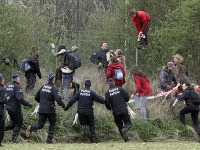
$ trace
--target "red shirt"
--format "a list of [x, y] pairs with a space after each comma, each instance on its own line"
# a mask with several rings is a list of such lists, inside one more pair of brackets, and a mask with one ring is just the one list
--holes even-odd
[[134, 81], [136, 85], [136, 91], [135, 89], [134, 94], [135, 96], [138, 92], [139, 96], [147, 96], [151, 94], [152, 90], [150, 86], [149, 79], [148, 81], [147, 77], [141, 76], [134, 76]]
[[137, 11], [136, 14], [137, 15], [133, 18], [131, 18], [132, 23], [134, 24], [137, 30], [137, 32], [138, 34], [141, 30], [143, 33], [147, 25], [148, 21], [150, 21], [150, 15], [143, 11]]
[[[107, 67], [106, 74], [106, 78], [108, 81], [111, 77], [114, 81], [116, 86], [122, 86], [125, 82], [125, 74], [126, 76], [124, 68], [120, 63], [114, 63], [116, 64], [111, 64]], [[121, 70], [123, 74], [123, 79], [122, 80], [118, 80], [114, 78], [115, 72], [114, 74], [114, 69], [121, 69]]]

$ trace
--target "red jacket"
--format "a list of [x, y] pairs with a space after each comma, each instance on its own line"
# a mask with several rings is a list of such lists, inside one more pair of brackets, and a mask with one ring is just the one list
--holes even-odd
[[138, 92], [139, 96], [147, 96], [151, 94], [152, 90], [150, 86], [149, 79], [148, 81], [147, 77], [141, 76], [134, 76], [134, 81], [136, 85], [136, 91], [135, 89], [134, 94], [135, 96]]
[[[113, 64], [111, 64], [107, 67], [106, 74], [106, 78], [107, 80], [111, 78], [114, 80], [116, 86], [122, 86], [125, 82], [125, 76], [126, 76], [124, 68], [121, 64], [117, 63]], [[122, 80], [118, 80], [114, 78], [114, 69], [121, 69], [121, 70], [123, 74], [123, 79]]]
[[137, 11], [136, 14], [137, 15], [133, 18], [131, 18], [132, 23], [134, 24], [137, 30], [137, 33], [141, 32], [140, 31], [144, 32], [145, 28], [146, 28], [147, 24], [150, 20], [150, 15], [143, 11]]

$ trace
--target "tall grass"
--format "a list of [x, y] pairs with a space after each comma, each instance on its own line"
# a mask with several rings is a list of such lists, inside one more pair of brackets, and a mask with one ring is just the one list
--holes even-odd
[[[140, 117], [140, 111], [136, 110], [133, 103], [127, 104], [137, 113], [137, 118], [133, 119], [132, 120], [133, 125], [128, 134], [129, 134], [130, 140], [143, 141], [149, 141], [172, 140], [185, 140], [198, 141], [199, 139], [197, 135], [192, 126], [190, 116], [187, 116], [186, 121], [189, 127], [183, 126], [179, 121], [179, 111], [184, 105], [181, 103], [179, 103], [174, 107], [173, 114], [169, 108], [169, 101], [174, 99], [160, 98], [162, 99], [148, 100], [147, 104], [148, 120], [143, 122]], [[80, 135], [79, 123], [76, 125], [72, 125], [77, 109], [77, 104], [75, 104], [66, 112], [61, 108], [57, 106], [57, 122], [56, 133], [54, 138], [55, 142], [89, 142], [89, 139], [83, 139]], [[94, 103], [95, 124], [97, 137], [99, 142], [111, 140], [117, 141], [122, 140], [119, 133], [117, 128], [114, 122], [113, 116], [111, 111], [107, 110], [104, 105], [100, 104]], [[82, 67], [77, 70], [73, 80], [77, 82], [81, 85], [81, 88], [84, 88], [84, 79], [90, 79], [92, 83], [91, 89], [100, 95], [104, 97], [105, 91], [109, 88], [107, 87], [105, 77], [100, 78], [98, 73], [97, 68], [89, 66], [87, 67]], [[32, 134], [31, 138], [26, 138], [25, 134], [25, 130], [27, 127], [29, 125], [37, 122], [38, 118], [30, 115], [34, 108], [30, 109], [23, 109], [24, 117], [24, 126], [21, 132], [21, 136], [19, 137], [18, 141], [26, 141], [45, 142], [48, 130], [48, 121], [44, 128]], [[124, 87], [129, 94], [131, 95], [135, 87], [134, 83], [133, 83], [128, 71], [127, 72], [127, 81]], [[36, 92], [41, 86], [47, 82], [47, 78], [48, 72], [42, 71], [43, 78], [37, 82], [35, 89]], [[38, 105], [36, 101], [34, 101], [34, 95], [25, 95], [26, 100], [32, 103], [35, 107]], [[154, 79], [151, 79], [151, 84], [153, 88], [153, 93], [156, 94], [156, 89], [157, 81], [154, 76]], [[6, 141], [10, 138], [11, 132], [6, 132], [6, 136], [5, 139]], [[25, 81], [24, 79], [21, 80], [21, 84], [25, 89]], [[72, 90], [70, 90], [70, 94], [72, 95]]]

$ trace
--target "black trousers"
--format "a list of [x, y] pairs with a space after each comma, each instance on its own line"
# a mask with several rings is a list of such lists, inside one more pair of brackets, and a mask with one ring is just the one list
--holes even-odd
[[56, 122], [56, 113], [39, 113], [39, 118], [38, 123], [34, 125], [34, 129], [37, 130], [38, 129], [42, 129], [44, 127], [44, 123], [45, 124], [47, 119], [48, 119], [50, 126], [49, 127], [50, 131], [51, 129], [55, 130]]
[[56, 124], [56, 113], [39, 113], [39, 119], [37, 124], [33, 125], [32, 124], [32, 129], [35, 131], [39, 129], [42, 129], [44, 127], [44, 123], [45, 124], [47, 119], [48, 119], [50, 126], [49, 124], [49, 128], [47, 140], [52, 140], [55, 130]]
[[13, 130], [12, 137], [12, 141], [15, 142], [20, 132], [21, 128], [23, 124], [23, 115], [20, 113], [16, 114], [12, 114], [12, 113], [8, 111], [9, 117], [10, 115], [11, 122], [10, 124], [6, 124], [5, 129], [5, 131], [9, 130]]
[[25, 73], [26, 81], [26, 85], [27, 83], [26, 87], [25, 92], [34, 92], [34, 89], [36, 81], [36, 73], [29, 72], [31, 73], [27, 72], [29, 73]]
[[79, 119], [81, 125], [86, 125], [84, 126], [88, 125], [89, 127], [90, 133], [91, 135], [95, 135], [95, 131], [94, 120], [94, 116], [92, 112], [92, 114], [84, 115], [80, 113], [78, 113]]
[[0, 115], [0, 145], [4, 137], [4, 130], [5, 124], [4, 115]]
[[[148, 31], [150, 27], [151, 22], [149, 21], [147, 24], [147, 25], [144, 31], [143, 32], [144, 36], [145, 34], [145, 38], [142, 40], [144, 40], [144, 44], [147, 45], [148, 45]], [[141, 28], [142, 28], [142, 27], [141, 26]]]
[[124, 113], [126, 114], [122, 114], [115, 116], [114, 115], [114, 119], [120, 133], [121, 133], [122, 128], [124, 128], [126, 126], [131, 126], [132, 122], [131, 124], [130, 115], [129, 117], [128, 113]]
[[180, 115], [180, 122], [185, 125], [185, 115], [189, 113], [191, 114], [191, 116], [194, 127], [198, 134], [200, 134], [200, 130], [199, 126], [198, 121], [199, 107], [197, 106], [198, 107], [187, 106], [185, 107], [182, 109], [181, 108]]

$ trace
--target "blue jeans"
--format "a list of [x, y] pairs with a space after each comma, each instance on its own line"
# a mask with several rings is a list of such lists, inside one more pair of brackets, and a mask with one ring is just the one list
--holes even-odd
[[138, 97], [136, 94], [134, 98], [137, 109], [138, 108], [140, 108], [141, 114], [142, 119], [145, 120], [147, 119], [146, 108], [147, 96], [144, 96]]
[[75, 72], [68, 74], [66, 73], [62, 74], [62, 90], [64, 98], [68, 103], [68, 85], [72, 82], [73, 78], [73, 75], [76, 73]]

